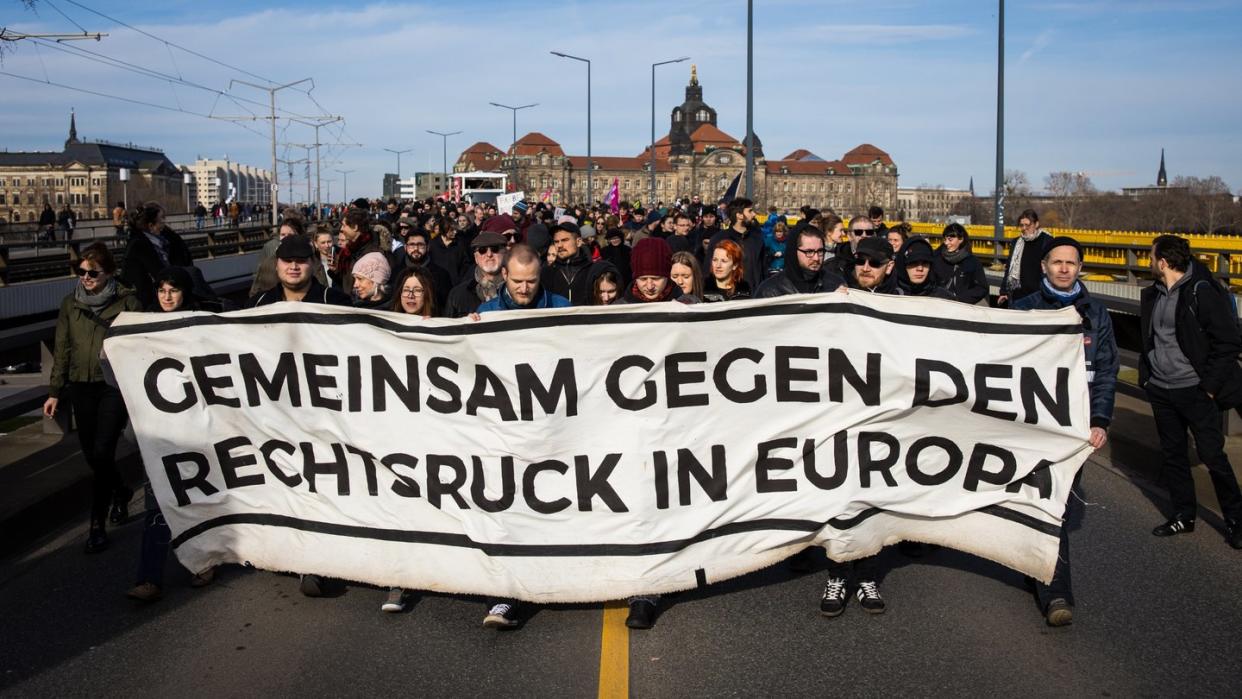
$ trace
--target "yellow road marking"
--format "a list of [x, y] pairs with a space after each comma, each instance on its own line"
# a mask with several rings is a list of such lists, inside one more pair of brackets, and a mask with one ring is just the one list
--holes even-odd
[[628, 608], [624, 601], [613, 601], [605, 604], [603, 613], [599, 672], [598, 697], [602, 699], [619, 699], [628, 697], [629, 679], [629, 631], [625, 624]]

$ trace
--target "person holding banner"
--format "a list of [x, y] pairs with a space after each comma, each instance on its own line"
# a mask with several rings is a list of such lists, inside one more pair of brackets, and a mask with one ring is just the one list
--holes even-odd
[[[1113, 411], [1116, 380], [1119, 367], [1119, 355], [1110, 316], [1104, 304], [1090, 296], [1078, 278], [1082, 265], [1082, 248], [1075, 239], [1063, 236], [1050, 240], [1041, 264], [1044, 276], [1038, 291], [1013, 301], [1012, 308], [1016, 310], [1045, 310], [1073, 307], [1082, 318], [1084, 350], [1090, 399], [1090, 445], [1096, 450], [1105, 445]], [[1049, 626], [1064, 626], [1072, 623], [1074, 600], [1072, 590], [1069, 551], [1068, 528], [1063, 522], [1060, 533], [1060, 547], [1052, 584], [1035, 583], [1036, 598]], [[1082, 500], [1080, 493], [1081, 469], [1075, 477], [1062, 522], [1078, 517]]]
[[506, 249], [506, 240], [497, 232], [485, 229], [472, 239], [471, 246], [474, 263], [472, 271], [467, 274], [465, 281], [461, 282], [450, 291], [444, 313], [445, 317], [454, 318], [464, 317], [477, 311], [481, 304], [494, 298], [504, 283], [500, 273], [503, 255]]
[[61, 302], [56, 325], [53, 363], [49, 383], [49, 395], [43, 406], [43, 415], [49, 419], [56, 415], [62, 393], [68, 390], [77, 425], [82, 452], [93, 474], [89, 533], [85, 553], [96, 553], [107, 549], [106, 521], [110, 518], [113, 524], [123, 523], [128, 517], [128, 505], [132, 492], [125, 484], [115, 462], [115, 449], [128, 418], [126, 406], [119, 390], [105, 382], [101, 356], [104, 338], [116, 317], [123, 312], [139, 311], [143, 308], [134, 292], [115, 280], [116, 262], [104, 243], [95, 243], [83, 251], [74, 269], [80, 282]]
[[673, 300], [683, 303], [700, 303], [700, 298], [684, 293], [679, 286], [673, 283], [670, 277], [672, 265], [672, 253], [667, 243], [663, 239], [652, 237], [642, 239], [633, 249], [631, 255], [631, 269], [633, 276], [633, 281], [623, 297], [615, 303], [624, 304], [653, 303]]
[[785, 258], [787, 262], [782, 273], [767, 278], [755, 291], [755, 298], [769, 298], [802, 293], [823, 293], [840, 290], [846, 286], [845, 280], [830, 270], [824, 263], [827, 250], [825, 233], [815, 226], [805, 226], [788, 238]]
[[901, 294], [892, 273], [894, 266], [892, 246], [885, 239], [873, 236], [862, 239], [856, 247], [852, 262], [852, 272], [849, 278], [850, 289], [886, 294]]
[[504, 283], [495, 297], [481, 304], [475, 315], [491, 311], [539, 308], [559, 308], [571, 306], [568, 299], [542, 288], [540, 280], [541, 270], [540, 259], [534, 249], [525, 244], [518, 244], [506, 252], [501, 270]]
[[318, 256], [310, 242], [305, 236], [291, 235], [282, 240], [276, 251], [276, 268], [279, 284], [250, 298], [244, 307], [251, 308], [286, 301], [296, 301], [334, 305], [350, 305], [350, 298], [336, 286], [328, 287], [320, 284], [313, 274], [311, 260]]

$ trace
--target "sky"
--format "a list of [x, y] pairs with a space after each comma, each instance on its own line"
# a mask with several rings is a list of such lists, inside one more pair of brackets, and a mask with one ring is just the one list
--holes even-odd
[[[314, 79], [277, 92], [277, 156], [284, 161], [303, 158], [316, 133], [286, 117], [341, 116], [344, 121], [319, 128], [323, 197], [379, 196], [384, 172], [396, 172], [397, 156], [383, 149], [412, 150], [401, 157], [401, 174], [442, 169], [442, 140], [426, 131], [463, 132], [446, 140], [449, 168], [463, 148], [482, 140], [506, 150], [512, 138], [512, 114], [489, 103], [538, 106], [518, 112], [518, 135], [539, 130], [575, 155], [586, 154], [586, 64], [550, 55], [551, 50], [592, 59], [592, 154], [635, 156], [651, 141], [652, 63], [688, 55], [690, 61], [656, 68], [656, 139], [668, 132], [670, 110], [682, 102], [692, 62], [721, 129], [742, 141], [746, 130], [746, 3], [742, 0], [689, 0], [378, 2], [194, 0], [36, 0], [32, 11], [19, 0], [0, 0], [8, 29], [31, 33], [105, 32], [103, 40], [54, 45], [11, 42], [0, 66], [0, 149], [59, 151], [74, 109], [80, 137], [160, 147], [178, 165], [205, 156], [271, 168], [271, 136], [267, 92], [231, 81], [269, 85]], [[1220, 175], [1235, 192], [1242, 188], [1242, 45], [1234, 36], [1242, 23], [1242, 0], [1011, 0], [1006, 3], [1005, 168], [1023, 170], [1037, 190], [1052, 171], [1085, 172], [1102, 189], [1154, 184], [1161, 148], [1166, 149], [1169, 177]], [[991, 191], [995, 168], [997, 25], [996, 0], [754, 0], [754, 127], [768, 157], [779, 158], [801, 147], [830, 160], [865, 142], [890, 153], [899, 168], [899, 186], [965, 188], [973, 176], [979, 194]], [[294, 164], [295, 198], [305, 199], [306, 165]], [[281, 200], [287, 199], [288, 165], [280, 164]], [[143, 73], [99, 63], [103, 58], [129, 63]]]

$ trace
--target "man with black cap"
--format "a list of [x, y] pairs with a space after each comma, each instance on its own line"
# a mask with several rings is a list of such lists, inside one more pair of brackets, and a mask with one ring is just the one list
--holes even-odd
[[246, 303], [246, 308], [251, 308], [286, 301], [350, 306], [351, 302], [348, 296], [336, 288], [324, 286], [316, 280], [312, 270], [312, 260], [316, 258], [314, 248], [306, 236], [298, 234], [286, 237], [280, 243], [276, 251], [276, 269], [279, 282], [277, 286], [254, 295]]
[[892, 246], [883, 238], [867, 237], [859, 241], [854, 254], [852, 275], [848, 279], [850, 288], [875, 293], [893, 294], [898, 293], [895, 281], [891, 274], [894, 266]]
[[[1115, 386], [1119, 365], [1119, 355], [1110, 316], [1104, 304], [1090, 296], [1078, 278], [1082, 267], [1082, 248], [1074, 238], [1061, 236], [1051, 239], [1041, 263], [1043, 278], [1037, 291], [1014, 301], [1011, 307], [1016, 310], [1044, 310], [1071, 307], [1076, 309], [1082, 319], [1084, 348], [1090, 401], [1090, 428], [1089, 443], [1095, 450], [1107, 443], [1107, 431], [1113, 414]], [[1048, 626], [1063, 626], [1072, 623], [1074, 601], [1071, 584], [1068, 531], [1064, 523], [1060, 532], [1060, 548], [1052, 584], [1035, 583], [1035, 594]], [[1079, 516], [1082, 501], [1079, 489], [1081, 470], [1074, 480], [1063, 518], [1065, 522]]]
[[579, 227], [571, 222], [555, 224], [551, 230], [552, 245], [556, 255], [556, 260], [542, 271], [542, 285], [548, 292], [567, 298], [573, 306], [591, 305], [592, 301], [592, 290], [587, 284], [589, 275], [588, 269], [593, 263], [582, 241]]
[[495, 297], [504, 282], [501, 276], [501, 262], [507, 247], [505, 237], [495, 231], [486, 230], [476, 235], [471, 243], [474, 265], [468, 277], [451, 290], [446, 303], [444, 316], [452, 318], [464, 317], [476, 311], [481, 304]]
[[933, 264], [935, 254], [929, 242], [923, 237], [913, 237], [908, 240], [896, 254], [893, 275], [895, 279], [897, 293], [907, 296], [922, 296], [953, 300], [954, 296], [944, 288], [940, 287], [933, 273]]

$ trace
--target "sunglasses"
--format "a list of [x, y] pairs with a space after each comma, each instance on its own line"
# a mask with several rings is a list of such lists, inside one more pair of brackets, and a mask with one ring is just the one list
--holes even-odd
[[493, 245], [481, 246], [474, 248], [476, 254], [497, 254], [501, 252], [503, 246]]
[[80, 267], [75, 267], [75, 272], [79, 277], [86, 276], [92, 279], [95, 279], [104, 273], [100, 270], [87, 270]]
[[854, 258], [854, 262], [856, 266], [869, 267], [873, 269], [882, 269], [887, 263], [887, 261], [875, 261], [868, 257], [863, 255], [859, 255]]
[[852, 231], [857, 237], [866, 237], [875, 235], [875, 229], [857, 229]]

